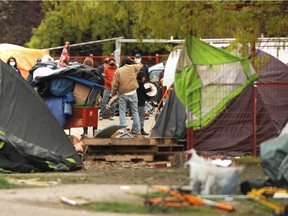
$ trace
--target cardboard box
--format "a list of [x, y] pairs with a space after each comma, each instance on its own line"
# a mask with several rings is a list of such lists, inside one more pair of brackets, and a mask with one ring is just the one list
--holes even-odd
[[75, 104], [83, 104], [85, 103], [91, 89], [91, 87], [81, 84], [77, 82], [75, 84], [73, 93], [75, 101]]

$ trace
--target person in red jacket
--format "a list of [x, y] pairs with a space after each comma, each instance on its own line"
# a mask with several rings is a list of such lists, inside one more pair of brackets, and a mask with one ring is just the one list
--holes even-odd
[[[102, 101], [102, 105], [100, 109], [100, 113], [99, 120], [103, 120], [104, 114], [106, 110], [107, 105], [110, 97], [111, 91], [112, 86], [111, 85], [113, 79], [114, 73], [117, 69], [116, 63], [114, 58], [110, 58], [108, 61], [108, 65], [104, 70], [103, 72], [104, 76], [104, 89]], [[113, 120], [113, 117], [115, 113], [115, 107], [110, 107], [109, 109], [110, 111], [109, 116], [109, 120]]]

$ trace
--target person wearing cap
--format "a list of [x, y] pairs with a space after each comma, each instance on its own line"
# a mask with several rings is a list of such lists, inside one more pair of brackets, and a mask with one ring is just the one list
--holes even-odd
[[121, 60], [120, 67], [115, 71], [112, 83], [112, 97], [118, 94], [119, 98], [119, 117], [120, 125], [127, 127], [126, 120], [126, 109], [128, 104], [132, 114], [133, 121], [131, 130], [132, 134], [136, 134], [141, 135], [141, 131], [138, 110], [138, 102], [137, 91], [136, 91], [139, 86], [136, 78], [138, 73], [140, 69], [143, 65], [132, 60], [130, 57], [126, 56]]
[[142, 63], [143, 65], [141, 69], [140, 68], [140, 72], [141, 72], [145, 73], [146, 77], [146, 81], [150, 81], [148, 66], [143, 64], [141, 61], [142, 61], [141, 54], [137, 53], [136, 53], [134, 57], [134, 61], [137, 63]]
[[[102, 100], [102, 104], [100, 109], [100, 113], [99, 120], [103, 120], [107, 105], [110, 97], [112, 86], [111, 86], [114, 74], [117, 69], [116, 63], [114, 58], [110, 58], [108, 61], [108, 65], [104, 70], [103, 72], [104, 76], [104, 88]], [[113, 120], [113, 117], [115, 113], [115, 106], [114, 108], [113, 106], [109, 108], [109, 120]]]
[[96, 68], [102, 75], [103, 73], [105, 68], [108, 66], [109, 62], [109, 57], [108, 57], [104, 59], [104, 63]]

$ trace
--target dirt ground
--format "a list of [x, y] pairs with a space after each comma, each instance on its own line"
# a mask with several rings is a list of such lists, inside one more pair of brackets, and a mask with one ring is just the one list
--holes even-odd
[[[60, 197], [63, 196], [72, 199], [82, 199], [93, 202], [102, 201], [118, 201], [132, 203], [143, 203], [144, 199], [139, 194], [146, 195], [151, 185], [156, 185], [177, 186], [185, 181], [189, 180], [189, 169], [182, 166], [180, 167], [170, 167], [171, 163], [166, 161], [148, 162], [114, 162], [92, 161], [84, 161], [85, 168], [74, 172], [64, 173], [43, 173], [13, 174], [5, 175], [5, 178], [10, 178], [15, 183], [26, 185], [32, 185], [32, 188], [24, 189], [10, 189], [0, 190], [0, 205], [1, 211], [0, 215], [14, 216], [33, 215], [49, 216], [53, 215], [70, 216], [89, 216], [102, 215], [109, 216], [130, 215], [137, 216], [137, 214], [133, 214], [98, 212], [92, 212], [68, 205], [60, 201]], [[117, 118], [113, 121], [107, 120], [99, 121], [98, 129], [104, 128], [112, 124], [119, 124], [119, 119]], [[154, 119], [151, 117], [145, 123], [145, 132], [149, 132]], [[80, 137], [83, 131], [83, 128], [75, 128], [71, 130], [71, 134]], [[131, 119], [127, 117], [127, 122], [130, 126], [132, 123]], [[143, 216], [151, 214], [140, 214]], [[90, 137], [92, 132], [90, 127]], [[250, 173], [255, 173], [252, 169]]]
[[[2, 209], [0, 215], [14, 215], [12, 216], [35, 215], [47, 216], [56, 215], [77, 215], [81, 216], [100, 215], [114, 216], [119, 215], [128, 215], [126, 214], [115, 213], [91, 212], [82, 210], [66, 204], [60, 201], [61, 196], [69, 198], [82, 198], [86, 200], [95, 202], [100, 201], [115, 201], [139, 203], [143, 203], [143, 198], [139, 198], [139, 194], [146, 194], [150, 184], [166, 184], [170, 185], [180, 183], [188, 177], [188, 170], [184, 168], [169, 168], [169, 163], [165, 162], [118, 162], [84, 161], [85, 168], [74, 172], [64, 173], [41, 173], [15, 174], [4, 176], [16, 183], [26, 185], [32, 185], [33, 189], [10, 189], [0, 190], [0, 208]], [[113, 121], [106, 119], [99, 121], [98, 128], [100, 130], [112, 124], [119, 124], [119, 120], [116, 116]], [[83, 132], [83, 128], [72, 128], [70, 133], [79, 138]], [[145, 132], [150, 132], [153, 116], [145, 121]], [[130, 117], [127, 117], [127, 123], [131, 128], [132, 122]], [[88, 136], [92, 137], [92, 128], [89, 128]], [[70, 132], [66, 130], [67, 135]]]

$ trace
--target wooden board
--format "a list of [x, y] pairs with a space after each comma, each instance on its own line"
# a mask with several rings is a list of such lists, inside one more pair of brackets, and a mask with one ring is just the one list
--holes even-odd
[[99, 160], [112, 161], [110, 162], [117, 161], [145, 161], [149, 162], [153, 161], [154, 157], [153, 155], [135, 155], [137, 154], [129, 155], [128, 154], [122, 155], [94, 155], [96, 154], [91, 155], [87, 154], [85, 157], [85, 159], [90, 160]]
[[82, 141], [84, 145], [94, 146], [105, 145], [173, 145], [177, 144], [177, 139], [175, 138], [150, 138], [140, 137], [136, 137], [134, 138], [84, 138], [80, 141]]
[[178, 141], [177, 138], [169, 137], [152, 137], [154, 138], [149, 138], [149, 141], [151, 145], [166, 144], [166, 145], [173, 144], [177, 144]]
[[117, 145], [121, 146], [126, 145], [150, 145], [149, 140], [148, 138], [140, 137], [138, 138], [99, 138], [84, 138], [80, 141], [82, 141], [84, 145], [92, 146], [111, 145]]
[[88, 151], [89, 153], [104, 154], [122, 154], [127, 153], [125, 154], [145, 153], [154, 154], [158, 153], [158, 147], [154, 145], [150, 145], [136, 146], [132, 145], [134, 146], [89, 146]]
[[184, 147], [183, 145], [173, 144], [174, 145], [170, 144], [172, 145], [157, 145], [158, 147], [158, 152], [180, 152], [178, 151], [182, 152], [184, 151]]

